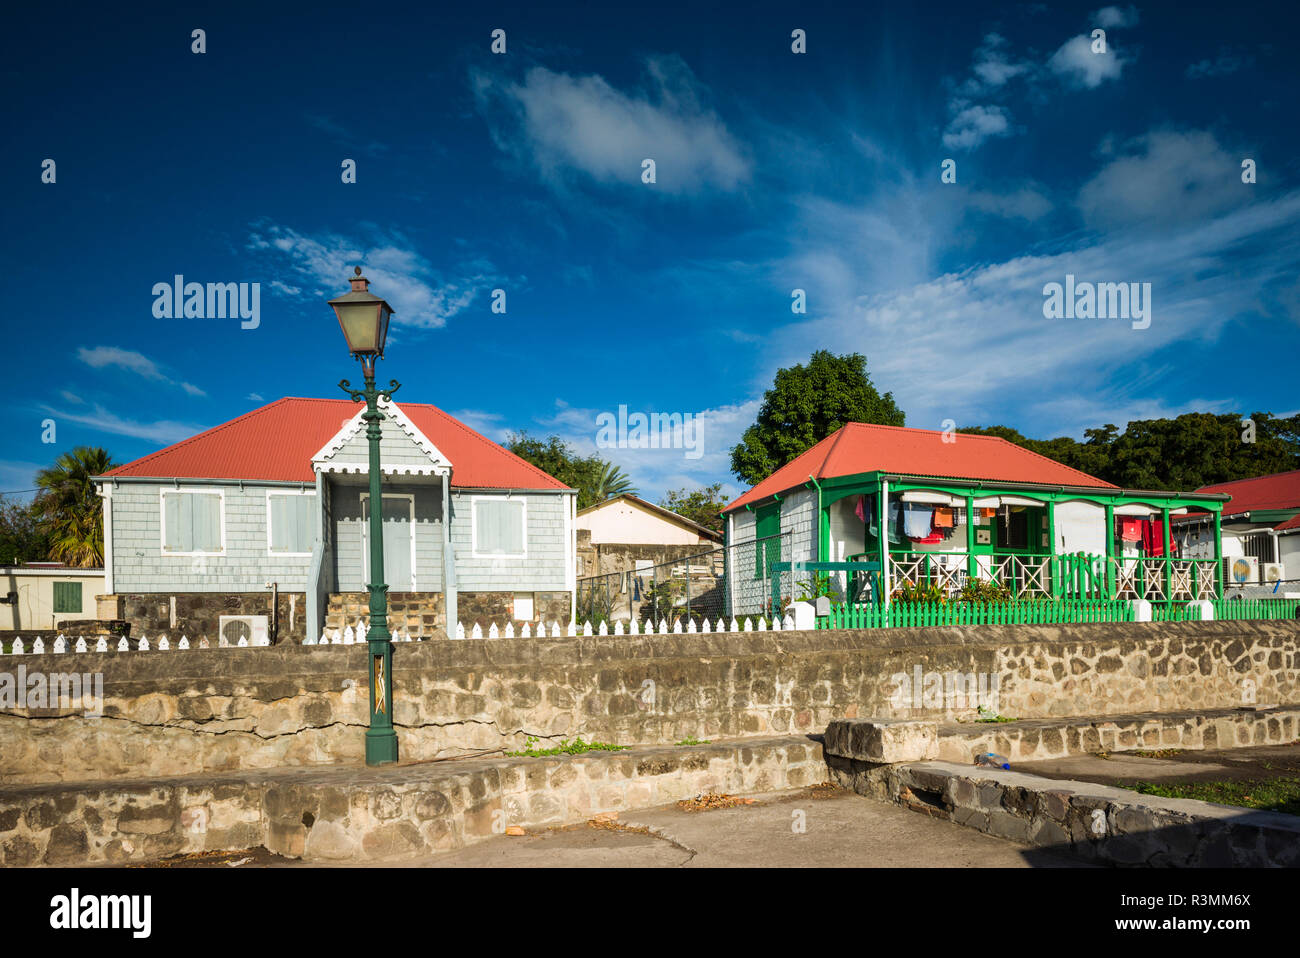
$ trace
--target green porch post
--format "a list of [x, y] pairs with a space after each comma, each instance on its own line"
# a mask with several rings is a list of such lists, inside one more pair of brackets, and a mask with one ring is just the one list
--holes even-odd
[[1057, 556], [1055, 530], [1054, 499], [1049, 499], [1046, 504], [1047, 510], [1048, 553], [1049, 569], [1051, 577], [1051, 596], [1056, 597], [1062, 594], [1059, 581], [1061, 564]]
[[1224, 590], [1221, 539], [1221, 505], [1213, 510], [1214, 520], [1214, 550], [1216, 574], [1216, 597], [1222, 598]]
[[1106, 527], [1104, 557], [1105, 568], [1104, 570], [1106, 598], [1112, 601], [1115, 597], [1115, 584], [1111, 559], [1113, 554], [1114, 540], [1114, 504], [1106, 504], [1105, 509], [1105, 519]]
[[878, 481], [877, 494], [879, 518], [878, 531], [878, 548], [880, 556], [881, 568], [880, 573], [881, 597], [880, 608], [888, 607], [891, 588], [889, 561], [888, 504], [888, 480], [882, 478]]
[[967, 573], [968, 581], [974, 582], [976, 576], [976, 562], [975, 557], [976, 531], [974, 500], [973, 495], [966, 495], [965, 504], [967, 523]]
[[1173, 591], [1170, 591], [1173, 586], [1173, 569], [1174, 551], [1173, 543], [1170, 538], [1169, 529], [1169, 506], [1165, 506], [1160, 512], [1161, 518], [1161, 524], [1165, 526], [1164, 532], [1165, 536], [1165, 602], [1173, 602], [1174, 596]]

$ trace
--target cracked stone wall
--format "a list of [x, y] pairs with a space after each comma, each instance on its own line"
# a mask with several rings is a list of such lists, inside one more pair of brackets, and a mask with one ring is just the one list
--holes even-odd
[[[528, 735], [553, 742], [574, 737], [620, 744], [668, 744], [691, 737], [712, 740], [822, 731], [832, 719], [870, 716], [970, 720], [975, 706], [915, 708], [893, 677], [919, 667], [925, 672], [999, 675], [999, 712], [1021, 719], [1237, 707], [1247, 693], [1261, 703], [1298, 703], [1300, 622], [1129, 623], [1053, 626], [994, 626], [915, 629], [424, 642], [396, 646], [394, 679], [395, 717], [404, 761], [522, 748]], [[162, 777], [208, 771], [361, 762], [366, 713], [365, 648], [355, 645], [0, 657], [0, 671], [103, 673], [103, 716], [45, 710], [0, 710], [0, 784]]]
[[390, 861], [455, 848], [498, 835], [511, 825], [539, 828], [581, 822], [601, 812], [643, 808], [713, 791], [769, 791], [825, 783], [829, 773], [820, 747], [814, 742], [786, 738], [684, 749], [665, 748], [424, 766], [416, 775], [406, 766], [359, 770], [345, 782], [327, 769], [299, 769], [289, 774], [233, 780], [88, 783], [84, 786], [20, 786], [0, 791], [0, 866], [115, 864], [152, 860], [180, 853], [265, 846], [272, 852], [313, 862]]

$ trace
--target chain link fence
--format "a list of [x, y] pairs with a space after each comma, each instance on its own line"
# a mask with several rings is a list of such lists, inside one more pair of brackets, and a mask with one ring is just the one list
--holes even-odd
[[770, 564], [789, 558], [790, 534], [785, 534], [749, 540], [659, 564], [579, 579], [577, 583], [577, 619], [578, 625], [637, 621], [639, 625], [654, 623], [693, 620], [698, 627], [706, 617], [712, 625], [720, 619], [772, 614]]

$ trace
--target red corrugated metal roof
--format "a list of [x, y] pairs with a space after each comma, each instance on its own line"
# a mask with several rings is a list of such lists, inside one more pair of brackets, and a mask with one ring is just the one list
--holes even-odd
[[[343, 399], [284, 398], [104, 474], [110, 477], [195, 478], [250, 480], [315, 481], [311, 459], [359, 411], [359, 404]], [[436, 407], [428, 404], [398, 403], [401, 410], [453, 464], [453, 486], [486, 488], [565, 489], [561, 482], [493, 442]]]
[[954, 442], [945, 443], [942, 431], [857, 423], [849, 423], [781, 468], [727, 506], [725, 512], [802, 485], [810, 475], [819, 480], [878, 471], [928, 477], [1094, 487], [1113, 490], [1116, 486], [997, 437], [957, 434]]
[[1285, 531], [1295, 529], [1300, 529], [1300, 515], [1296, 515], [1279, 523], [1273, 527], [1274, 531]]
[[1227, 494], [1233, 498], [1223, 506], [1224, 516], [1241, 514], [1247, 511], [1300, 508], [1300, 470], [1285, 472], [1205, 486], [1197, 492]]

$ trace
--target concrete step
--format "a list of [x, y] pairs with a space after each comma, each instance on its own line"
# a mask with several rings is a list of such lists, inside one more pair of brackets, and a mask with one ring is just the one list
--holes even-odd
[[163, 779], [0, 787], [0, 864], [73, 866], [152, 861], [175, 854], [265, 846], [270, 852], [307, 861], [360, 862], [396, 861], [463, 846], [503, 833], [511, 825], [531, 829], [585, 822], [600, 813], [652, 807], [710, 792], [759, 793], [826, 783], [829, 774], [819, 743], [804, 736], [737, 740], [697, 746], [636, 746], [623, 751], [537, 757], [486, 757], [402, 764], [378, 768], [350, 765], [278, 768]]

